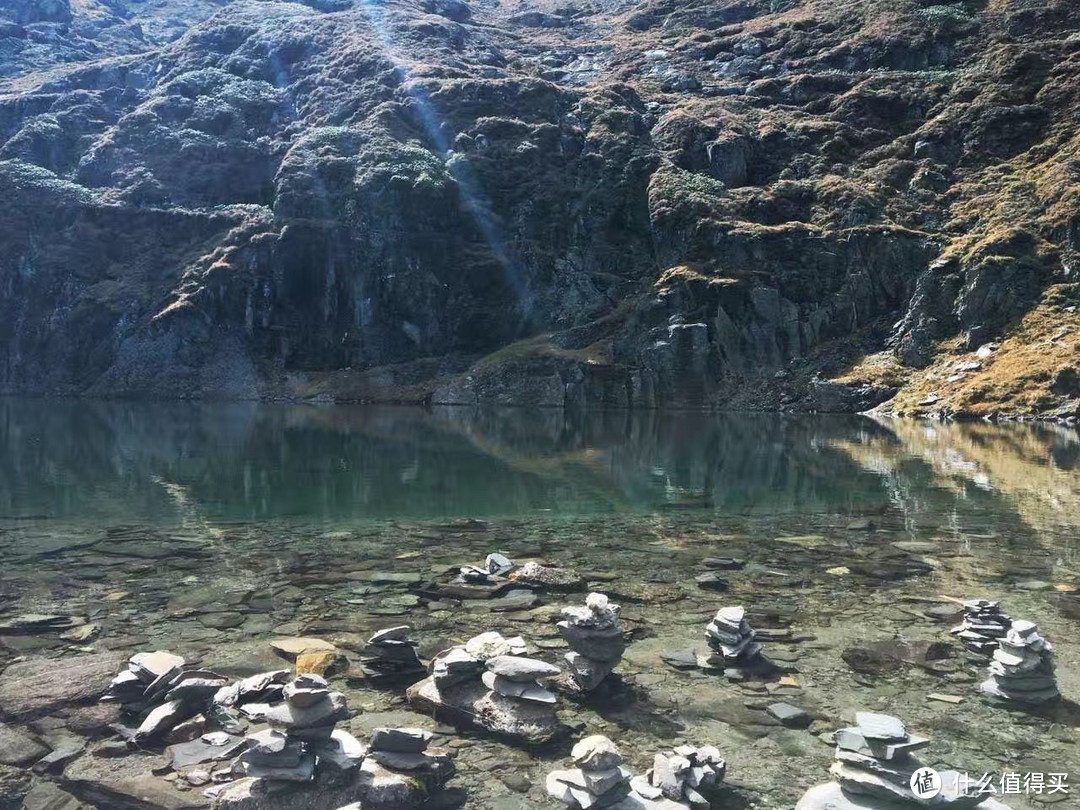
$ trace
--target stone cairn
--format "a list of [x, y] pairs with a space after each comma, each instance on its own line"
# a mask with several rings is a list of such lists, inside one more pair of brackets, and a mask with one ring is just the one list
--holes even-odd
[[362, 672], [372, 684], [400, 683], [406, 681], [414, 682], [426, 674], [426, 669], [416, 651], [417, 643], [407, 637], [411, 629], [407, 624], [377, 631], [369, 639], [361, 654], [360, 665]]
[[550, 772], [546, 780], [546, 788], [549, 795], [572, 808], [610, 808], [614, 810], [679, 810], [708, 808], [711, 801], [698, 791], [708, 792], [722, 781], [726, 767], [718, 749], [711, 746], [700, 748], [681, 746], [673, 751], [656, 755], [653, 767], [645, 775], [632, 777], [630, 771], [624, 767], [621, 753], [611, 740], [601, 735], [594, 735], [581, 740], [570, 752], [575, 768]]
[[373, 806], [417, 807], [445, 786], [456, 770], [453, 760], [446, 749], [429, 747], [433, 734], [419, 728], [376, 728], [371, 735], [366, 758], [361, 768], [361, 801], [356, 807], [366, 809]]
[[546, 788], [549, 795], [572, 808], [605, 808], [619, 805], [631, 792], [631, 772], [623, 766], [624, 759], [620, 751], [610, 739], [601, 735], [585, 737], [572, 748], [571, 755], [575, 768], [553, 771], [546, 777]]
[[314, 674], [302, 674], [283, 685], [281, 694], [285, 701], [276, 704], [250, 703], [241, 706], [240, 711], [252, 721], [268, 723], [272, 728], [248, 736], [249, 748], [240, 758], [238, 764], [239, 775], [277, 780], [306, 782], [313, 778], [316, 758], [325, 749], [328, 759], [350, 766], [359, 764], [364, 751], [357, 741], [345, 732], [335, 730], [336, 723], [348, 718], [349, 712], [344, 694], [331, 691], [326, 680]]
[[745, 609], [740, 606], [720, 608], [705, 630], [706, 640], [711, 652], [702, 661], [703, 668], [714, 669], [742, 669], [751, 668], [763, 663], [761, 655], [761, 644], [754, 640], [756, 634], [745, 617]]
[[561, 612], [562, 620], [556, 626], [572, 651], [565, 656], [569, 669], [568, 681], [580, 692], [592, 692], [612, 672], [620, 660], [626, 646], [622, 630], [618, 622], [620, 606], [609, 602], [607, 595], [597, 593], [589, 593], [584, 607], [566, 607]]
[[508, 640], [496, 632], [487, 632], [471, 639], [464, 645], [453, 647], [438, 654], [432, 662], [430, 677], [410, 687], [405, 696], [415, 708], [441, 715], [450, 722], [475, 725], [499, 735], [523, 742], [538, 744], [550, 742], [566, 729], [557, 721], [554, 694], [540, 684], [540, 680], [562, 674], [557, 667], [525, 656], [525, 643], [520, 637]]
[[726, 763], [717, 747], [711, 746], [698, 747], [682, 745], [669, 752], [655, 754], [653, 766], [645, 775], [633, 777], [631, 786], [635, 794], [647, 800], [655, 801], [666, 799], [697, 809], [711, 807], [711, 801], [708, 795], [722, 782], [726, 772]]
[[950, 632], [957, 637], [965, 648], [972, 652], [983, 655], [991, 655], [998, 647], [998, 641], [1004, 638], [1013, 620], [1001, 610], [1000, 602], [983, 599], [966, 600], [963, 604], [964, 615], [961, 624], [953, 628]]
[[138, 653], [129, 659], [128, 668], [115, 677], [101, 698], [102, 702], [120, 703], [122, 714], [138, 719], [140, 723], [130, 738], [139, 745], [156, 741], [181, 723], [207, 711], [217, 691], [228, 684], [227, 679], [210, 671], [187, 667], [185, 659], [164, 650], [150, 653]]
[[891, 808], [946, 806], [958, 810], [977, 807], [981, 810], [1007, 810], [1005, 806], [976, 792], [974, 780], [969, 786], [957, 771], [938, 771], [942, 791], [932, 799], [919, 799], [911, 789], [912, 774], [926, 766], [911, 754], [929, 745], [929, 739], [910, 734], [900, 719], [883, 714], [860, 712], [856, 714], [856, 725], [835, 732], [835, 758], [829, 771], [836, 781], [811, 788], [796, 805], [796, 810], [854, 810], [876, 806], [880, 802]]
[[1022, 704], [1035, 705], [1046, 703], [1061, 697], [1056, 684], [1052, 644], [1040, 635], [1036, 624], [1026, 620], [1013, 621], [1004, 638], [1000, 638], [989, 667], [989, 678], [980, 685], [981, 692], [996, 699]]
[[504, 554], [498, 552], [487, 555], [483, 567], [468, 565], [460, 568], [459, 580], [465, 584], [487, 585], [504, 580], [516, 567], [515, 563]]
[[[262, 806], [270, 797], [288, 795], [281, 792], [284, 785], [311, 784], [329, 768], [351, 776], [324, 780], [319, 789], [333, 792], [332, 806], [348, 810], [398, 810], [422, 805], [445, 786], [456, 770], [448, 751], [428, 748], [433, 735], [420, 729], [375, 729], [369, 748], [335, 724], [349, 717], [345, 696], [332, 690], [323, 677], [305, 672], [294, 677], [289, 670], [265, 672], [233, 683], [206, 670], [188, 668], [183, 658], [161, 651], [132, 656], [127, 669], [115, 678], [101, 700], [121, 704], [122, 713], [146, 718], [131, 738], [142, 744], [174, 728], [181, 733], [191, 724], [193, 733], [163, 750], [169, 764], [189, 786], [213, 784], [204, 793], [218, 807]], [[258, 724], [262, 728], [243, 737], [246, 722]], [[227, 730], [201, 733], [208, 722]], [[200, 713], [206, 715], [180, 727], [175, 725]], [[499, 651], [518, 648], [503, 640]], [[272, 801], [272, 807], [299, 806]], [[492, 647], [493, 638], [484, 638], [483, 643]]]

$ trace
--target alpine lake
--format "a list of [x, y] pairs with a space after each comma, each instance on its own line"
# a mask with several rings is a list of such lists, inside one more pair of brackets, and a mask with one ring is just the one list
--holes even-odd
[[[919, 756], [928, 764], [973, 774], [1068, 773], [1069, 792], [996, 796], [1014, 808], [1080, 807], [1080, 514], [1080, 433], [1058, 425], [891, 421], [866, 417], [392, 408], [263, 404], [37, 401], [0, 399], [0, 669], [25, 661], [86, 662], [87, 680], [139, 651], [167, 650], [231, 678], [283, 667], [269, 642], [296, 636], [323, 638], [351, 659], [377, 629], [408, 623], [423, 659], [487, 630], [524, 638], [532, 655], [559, 665], [567, 648], [554, 626], [560, 609], [599, 591], [620, 605], [629, 646], [609, 682], [588, 699], [559, 698], [559, 717], [577, 731], [567, 743], [536, 751], [410, 711], [401, 689], [374, 688], [354, 667], [328, 678], [347, 697], [352, 717], [340, 726], [362, 740], [379, 726], [424, 726], [457, 757], [453, 786], [467, 793], [466, 807], [488, 810], [559, 808], [543, 787], [546, 773], [564, 765], [573, 738], [602, 733], [617, 742], [635, 774], [651, 766], [654, 753], [685, 743], [717, 745], [728, 763], [724, 807], [791, 808], [808, 788], [829, 780], [832, 731], [851, 724], [856, 711], [891, 713], [932, 743]], [[958, 599], [998, 599], [1011, 617], [1031, 620], [1054, 646], [1060, 702], [1029, 711], [995, 704], [979, 695], [989, 661], [964, 649], [948, 631], [961, 620]], [[488, 599], [447, 599], [431, 587], [492, 552], [574, 570], [582, 584], [569, 592], [521, 589]], [[719, 607], [742, 605], [782, 678], [737, 680], [686, 664], [705, 649], [704, 626]], [[79, 736], [101, 780], [131, 776], [97, 749], [114, 745], [107, 723], [59, 700], [25, 711], [9, 691], [2, 719], [45, 742], [58, 733]], [[781, 701], [810, 714], [808, 728], [786, 727], [764, 709]], [[37, 631], [16, 620], [32, 614], [74, 618]], [[148, 775], [161, 757], [148, 751], [134, 755]]]

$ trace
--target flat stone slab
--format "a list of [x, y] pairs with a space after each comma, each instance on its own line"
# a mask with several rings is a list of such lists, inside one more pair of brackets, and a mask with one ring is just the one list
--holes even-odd
[[867, 739], [890, 741], [901, 741], [907, 738], [907, 731], [903, 722], [897, 718], [887, 715], [868, 712], [856, 712], [856, 724], [860, 733]]
[[68, 765], [62, 776], [57, 778], [58, 785], [65, 791], [93, 806], [113, 810], [209, 810], [211, 801], [196, 790], [184, 792], [177, 790], [168, 782], [149, 771], [158, 758], [151, 755], [132, 754], [121, 758], [102, 759], [89, 755], [84, 755]]
[[110, 652], [53, 659], [33, 659], [11, 665], [0, 674], [0, 713], [21, 719], [35, 717], [74, 704], [84, 705], [97, 702], [117, 672], [126, 667], [127, 655]]
[[804, 728], [810, 725], [812, 719], [806, 711], [790, 704], [781, 702], [769, 705], [766, 710], [768, 714], [784, 725], [790, 728]]
[[0, 765], [27, 767], [43, 757], [49, 753], [49, 749], [39, 743], [22, 731], [8, 725], [0, 724]]

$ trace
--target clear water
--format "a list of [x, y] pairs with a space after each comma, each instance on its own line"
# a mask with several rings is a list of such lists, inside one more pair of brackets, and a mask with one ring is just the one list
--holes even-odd
[[[640, 771], [655, 751], [680, 740], [721, 745], [743, 798], [764, 807], [790, 807], [805, 788], [824, 780], [832, 752], [816, 735], [844, 724], [856, 708], [892, 711], [935, 739], [930, 758], [971, 771], [1073, 770], [1080, 795], [1079, 717], [1071, 707], [1034, 717], [984, 705], [976, 694], [983, 664], [958, 654], [948, 673], [907, 663], [875, 675], [854, 672], [841, 655], [852, 647], [950, 639], [923, 611], [946, 597], [996, 596], [1014, 616], [1035, 619], [1057, 646], [1060, 687], [1067, 696], [1080, 696], [1080, 645], [1076, 641], [1080, 571], [1080, 435], [1048, 425], [935, 424], [842, 417], [620, 413], [570, 415], [553, 412], [194, 403], [130, 403], [0, 400], [0, 618], [35, 611], [88, 616], [103, 632], [86, 650], [170, 648], [232, 674], [276, 666], [266, 643], [280, 634], [318, 634], [354, 650], [373, 628], [408, 621], [427, 655], [488, 628], [522, 635], [557, 662], [549, 609], [584, 596], [543, 594], [531, 609], [493, 610], [491, 605], [430, 601], [404, 586], [370, 586], [371, 571], [416, 571], [433, 580], [494, 550], [573, 567], [621, 603], [633, 642], [620, 669], [641, 699], [617, 706], [567, 705], [562, 712], [594, 732], [617, 735]], [[723, 603], [782, 611], [809, 641], [769, 645], [776, 656], [793, 662], [798, 686], [777, 695], [819, 715], [811, 731], [786, 730], [761, 721], [760, 703], [778, 699], [757, 688], [667, 668], [660, 654], [701, 645], [701, 627]], [[458, 741], [460, 778], [474, 808], [550, 807], [541, 778], [559, 757], [538, 758], [479, 737]], [[346, 678], [356, 731], [390, 720], [423, 725], [395, 697]], [[0, 637], [0, 666], [17, 655], [84, 655], [57, 637]], [[743, 558], [747, 569], [730, 573], [728, 593], [704, 592], [693, 579], [715, 555]], [[507, 768], [529, 773], [535, 786], [525, 795], [509, 790], [497, 777]], [[914, 563], [921, 572], [886, 578], [879, 572]], [[964, 697], [956, 706], [927, 700], [936, 691]], [[1008, 798], [1013, 807], [1037, 806], [1024, 796]]]

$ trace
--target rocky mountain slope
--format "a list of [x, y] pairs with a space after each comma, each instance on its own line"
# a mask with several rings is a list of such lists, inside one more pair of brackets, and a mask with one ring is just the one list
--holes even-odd
[[1080, 395], [1080, 293], [1075, 276], [1080, 236], [1080, 7], [1072, 0], [606, 0], [511, 2], [492, 0], [310, 0], [306, 3], [209, 0], [13, 0], [0, 14], [0, 393], [317, 398], [584, 406], [728, 407], [1072, 416]]

